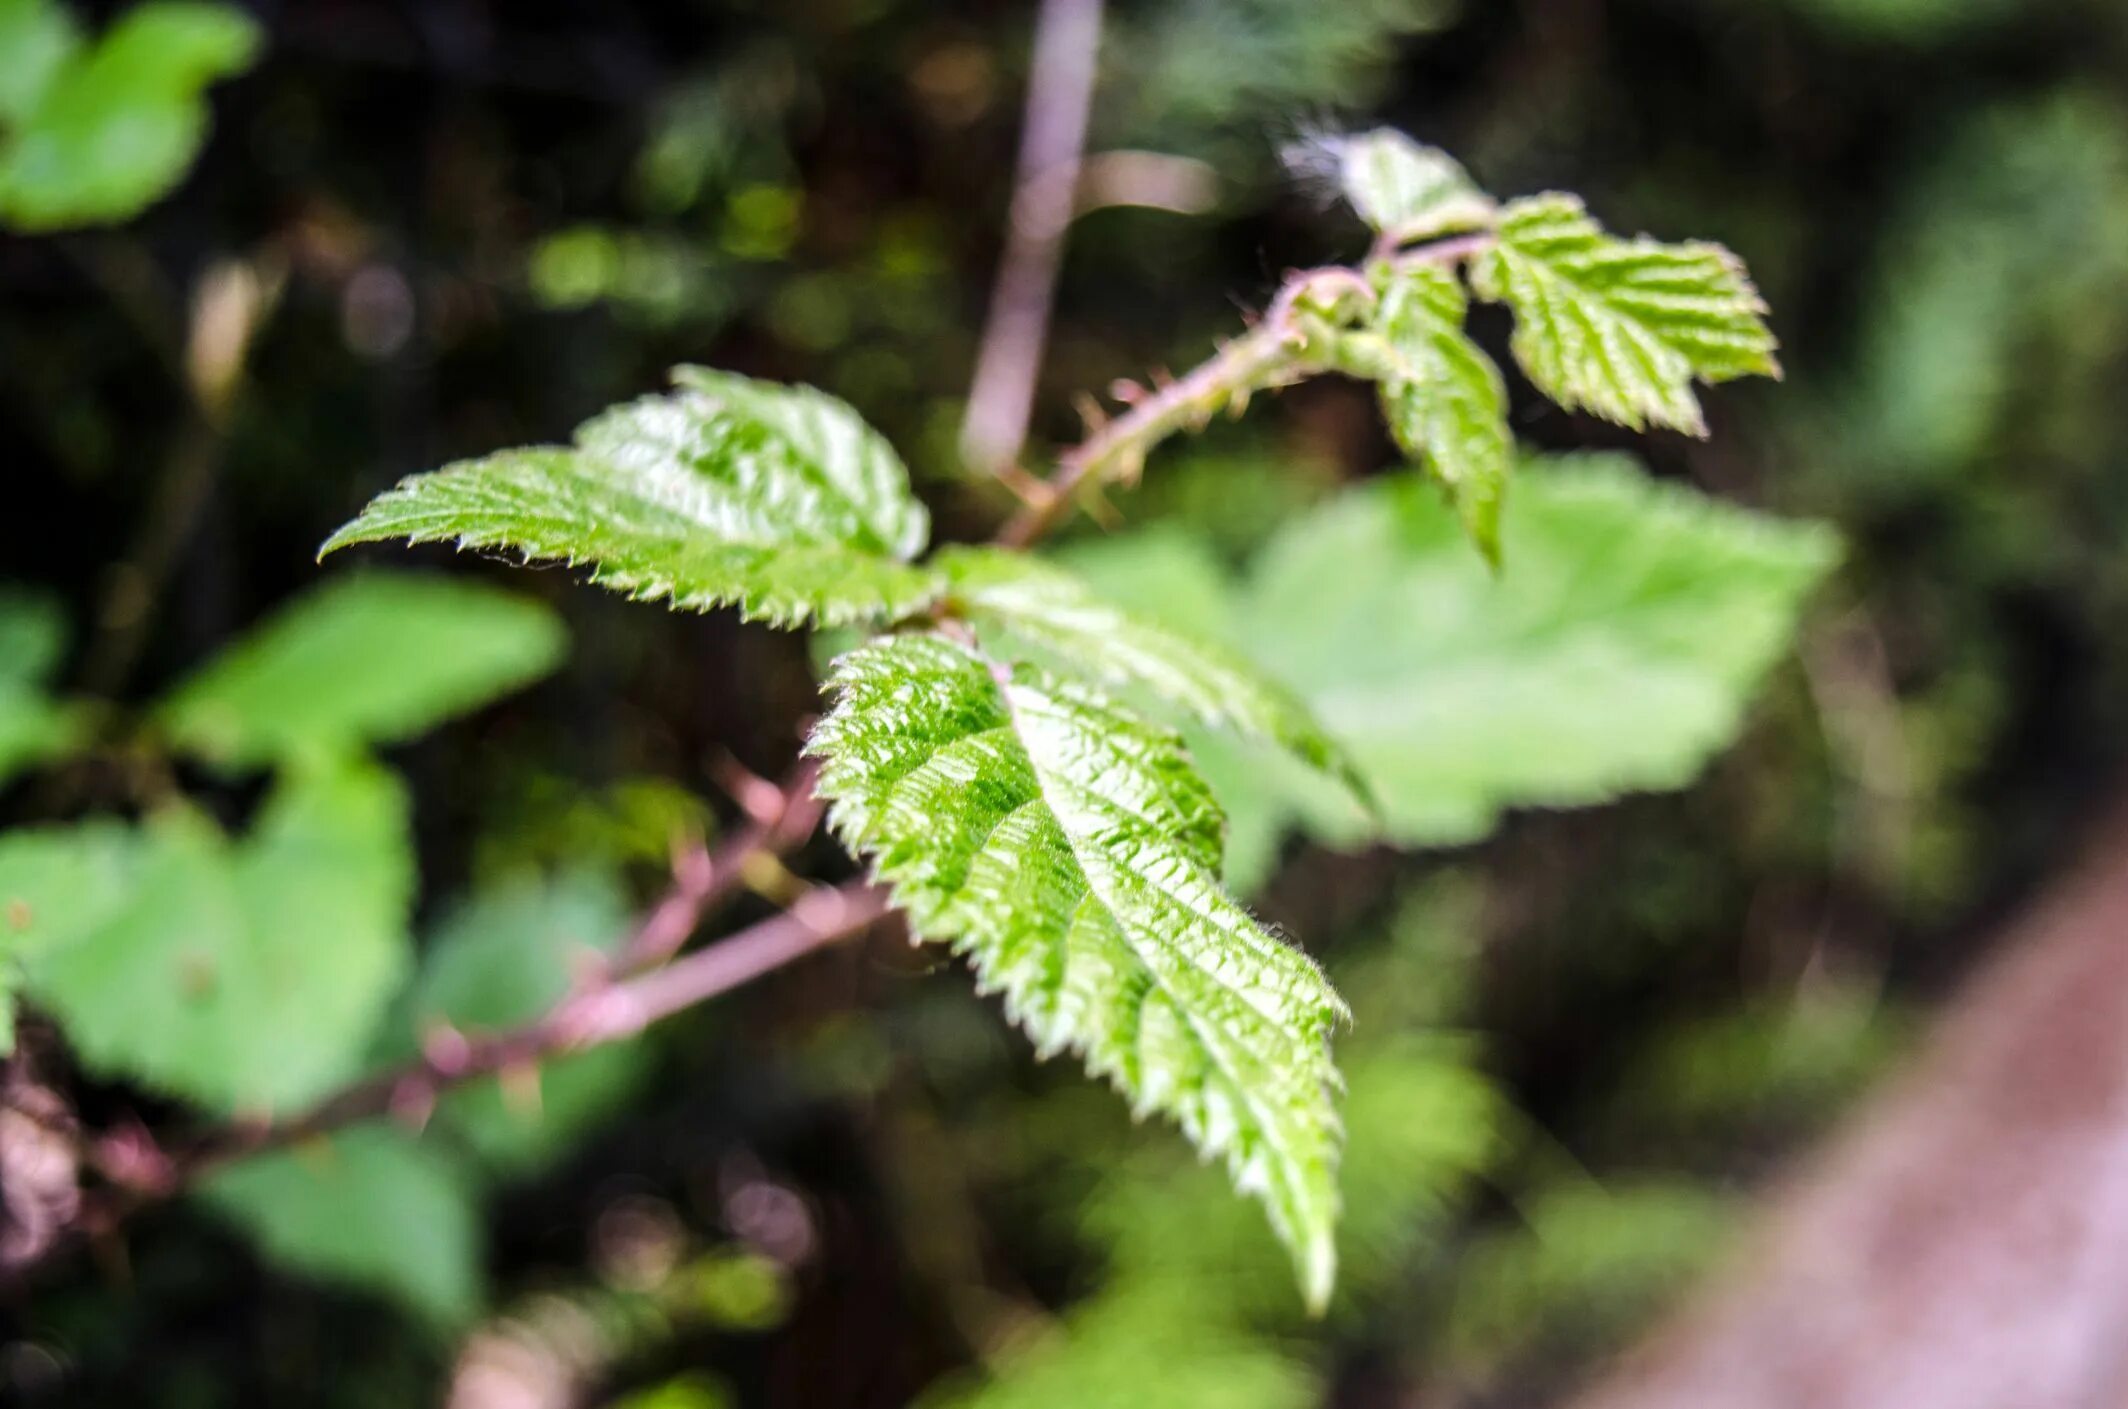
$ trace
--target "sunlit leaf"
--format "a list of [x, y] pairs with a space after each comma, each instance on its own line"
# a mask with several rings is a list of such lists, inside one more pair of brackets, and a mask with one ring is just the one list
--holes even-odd
[[841, 623], [906, 614], [935, 596], [935, 579], [905, 563], [927, 539], [928, 522], [892, 449], [844, 403], [811, 389], [777, 386], [696, 367], [676, 371], [680, 390], [615, 407], [579, 427], [574, 446], [509, 450], [402, 481], [326, 541], [324, 553], [365, 540], [452, 541], [462, 548], [508, 548], [537, 559], [590, 565], [594, 582], [640, 599], [664, 600], [689, 611], [735, 604], [745, 616], [784, 625]]
[[1308, 1300], [1325, 1301], [1333, 1278], [1337, 1133], [1328, 1038], [1344, 1007], [1312, 962], [1261, 927], [1219, 887], [1220, 812], [1173, 735], [1028, 665], [1007, 668], [939, 635], [885, 637], [844, 655], [831, 678], [837, 702], [809, 746], [825, 760], [821, 784], [836, 832], [887, 881], [918, 935], [954, 945], [1045, 1053], [1074, 1050], [1143, 1109], [1171, 1114], [1204, 1152], [1224, 1155], [1238, 1188], [1260, 1195], [1297, 1264]]
[[1538, 388], [1568, 409], [1579, 409], [1637, 429], [1651, 424], [1703, 435], [1706, 423], [1691, 383], [1780, 373], [1764, 304], [1737, 258], [1719, 245], [1700, 242], [1665, 244], [1645, 238], [1623, 240], [1605, 233], [1574, 196], [1551, 194], [1511, 202], [1501, 212], [1496, 245], [1472, 261], [1472, 283], [1483, 298], [1508, 303], [1517, 318], [1511, 346], [1518, 361]]

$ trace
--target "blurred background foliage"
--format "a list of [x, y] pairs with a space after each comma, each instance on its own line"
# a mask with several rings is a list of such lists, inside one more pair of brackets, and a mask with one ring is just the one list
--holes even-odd
[[[1580, 812], [1513, 811], [1489, 841], [1350, 855], [1264, 827], [1246, 862], [1256, 905], [1321, 956], [1351, 997], [1344, 1284], [1326, 1320], [1305, 1322], [1257, 1214], [1071, 1070], [1040, 1065], [948, 964], [881, 946], [835, 954], [538, 1082], [468, 1090], [418, 1139], [381, 1126], [247, 1166], [0, 1308], [0, 1399], [27, 1404], [157, 1403], [787, 1405], [1525, 1405], [1586, 1372], [1709, 1265], [1759, 1181], [1878, 1072], [1997, 920], [2048, 876], [2117, 769], [2128, 730], [2128, 419], [2116, 394], [2128, 342], [2128, 15], [2113, 0], [1356, 0], [1117, 0], [1093, 140], [1163, 158], [1102, 168], [1147, 205], [1094, 211], [1073, 229], [1037, 430], [1070, 439], [1076, 393], [1194, 361], [1291, 267], [1349, 254], [1358, 227], [1275, 161], [1293, 137], [1384, 119], [1455, 152], [1494, 190], [1577, 189], [1617, 228], [1717, 237], [1746, 255], [1772, 303], [1790, 380], [1711, 395], [1712, 440], [1638, 446], [1657, 476], [1840, 529], [1846, 556], [1733, 748], [1685, 790]], [[110, 12], [84, 7], [79, 32], [0, 30], [51, 55], [39, 104], [0, 84], [1, 574], [48, 604], [8, 614], [0, 702], [52, 674], [86, 694], [154, 700], [315, 580], [314, 545], [396, 475], [499, 445], [547, 439], [686, 359], [821, 385], [851, 400], [903, 447], [948, 537], [980, 534], [1009, 500], [960, 476], [952, 445], [1008, 193], [1029, 34], [1023, 5], [840, 0], [676, 5], [261, 3], [254, 66], [198, 96], [253, 55], [245, 26], [204, 34], [168, 83], [125, 84], [171, 141], [125, 161], [141, 191], [88, 182], [67, 97], [124, 66]], [[804, 646], [735, 624], [632, 607], [544, 573], [510, 580], [567, 624], [567, 662], [531, 689], [418, 741], [370, 728], [411, 795], [424, 945], [403, 1000], [418, 1021], [505, 1024], [553, 997], [526, 950], [617, 933], [681, 830], [716, 828], [736, 778], [781, 770], [816, 699]], [[1155, 464], [1115, 509], [1147, 535], [1064, 545], [1112, 586], [1217, 619], [1308, 507], [1394, 458], [1363, 389], [1313, 384]], [[119, 758], [57, 805], [34, 778], [0, 796], [10, 821], [133, 798], [144, 781]], [[1619, 449], [1631, 438], [1518, 393], [1518, 431], [1543, 449]], [[170, 197], [127, 225], [32, 232], [177, 180], [196, 142], [200, 157]], [[0, 768], [74, 724], [0, 708]], [[90, 1116], [126, 1116], [137, 1097], [91, 1086]]]

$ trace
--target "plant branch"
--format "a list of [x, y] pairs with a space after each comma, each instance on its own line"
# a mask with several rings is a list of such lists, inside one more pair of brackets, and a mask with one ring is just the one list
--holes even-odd
[[129, 1210], [179, 1192], [205, 1174], [236, 1160], [321, 1136], [363, 1120], [390, 1115], [423, 1120], [447, 1091], [476, 1079], [635, 1035], [651, 1024], [717, 996], [796, 959], [854, 935], [875, 923], [889, 909], [885, 893], [865, 881], [809, 891], [788, 909], [687, 956], [623, 980], [600, 982], [578, 991], [526, 1026], [450, 1043], [434, 1043], [413, 1061], [355, 1084], [300, 1116], [278, 1122], [236, 1122], [217, 1128], [166, 1154], [161, 1170], [128, 1189]]
[[982, 338], [961, 437], [963, 456], [977, 469], [994, 472], [1014, 462], [1025, 441], [1067, 232], [1077, 207], [1080, 172], [1102, 28], [1103, 0], [1043, 0], [1037, 20], [1028, 96], [1006, 242]]

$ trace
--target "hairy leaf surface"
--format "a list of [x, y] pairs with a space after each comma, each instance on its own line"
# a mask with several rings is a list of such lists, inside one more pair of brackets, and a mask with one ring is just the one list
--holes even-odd
[[338, 580], [298, 600], [228, 649], [177, 690], [162, 710], [162, 723], [179, 744], [225, 763], [258, 764], [315, 750], [339, 750], [350, 744], [396, 742], [524, 685], [554, 669], [567, 645], [563, 629], [551, 612], [531, 600], [472, 584], [435, 577], [364, 575]]
[[1463, 168], [1443, 151], [1420, 144], [1401, 132], [1386, 128], [1333, 140], [1329, 145], [1337, 161], [1339, 185], [1349, 202], [1371, 227], [1401, 244], [1488, 225], [1496, 214], [1496, 204], [1473, 184]]
[[579, 427], [573, 446], [510, 450], [403, 480], [326, 541], [324, 553], [364, 540], [455, 541], [460, 548], [507, 548], [529, 558], [590, 565], [595, 583], [690, 611], [735, 604], [745, 616], [786, 626], [812, 621], [830, 625], [900, 615], [924, 605], [937, 591], [933, 576], [906, 564], [927, 540], [928, 520], [894, 451], [846, 405], [822, 393], [696, 368], [679, 368], [679, 390], [613, 408]]
[[1343, 781], [1364, 796], [1364, 787], [1342, 750], [1319, 725], [1299, 697], [1227, 645], [1126, 611], [1102, 599], [1070, 572], [1019, 554], [992, 549], [964, 548], [941, 552], [936, 564], [951, 585], [955, 603], [984, 635], [986, 648], [993, 649], [992, 634], [1026, 643], [1062, 662], [1073, 673], [1095, 677], [1117, 686], [1136, 686], [1208, 725], [1280, 745], [1310, 765]]
[[1500, 216], [1497, 245], [1474, 260], [1470, 276], [1481, 297], [1510, 304], [1518, 321], [1511, 345], [1517, 359], [1538, 388], [1569, 409], [1580, 409], [1636, 429], [1653, 423], [1704, 436], [1706, 428], [1692, 381], [1718, 382], [1747, 375], [1779, 376], [1775, 341], [1765, 322], [1766, 307], [1737, 258], [1718, 244], [1622, 240], [1604, 232], [1575, 196], [1550, 194], [1509, 203]]
[[1204, 1152], [1223, 1154], [1238, 1187], [1261, 1196], [1314, 1304], [1326, 1299], [1334, 1274], [1336, 1126], [1328, 1037], [1344, 1006], [1309, 959], [1267, 932], [1222, 890], [1217, 878], [1222, 816], [1175, 736], [1028, 664], [1006, 668], [941, 635], [883, 637], [843, 656], [830, 680], [838, 700], [808, 747], [825, 759], [821, 784], [836, 832], [888, 882], [918, 935], [954, 945], [1045, 1053], [1073, 1049], [1144, 1109], [1171, 1114]]
[[1442, 486], [1475, 542], [1488, 559], [1498, 563], [1501, 507], [1514, 455], [1504, 382], [1492, 361], [1462, 330], [1468, 303], [1460, 283], [1448, 272], [1427, 266], [1400, 272], [1383, 294], [1376, 326], [1387, 353], [1378, 389], [1385, 417], [1400, 447]]

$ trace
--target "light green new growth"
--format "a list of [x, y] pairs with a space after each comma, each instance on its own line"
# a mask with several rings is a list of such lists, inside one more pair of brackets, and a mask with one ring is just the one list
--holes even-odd
[[1282, 746], [1314, 767], [1344, 782], [1366, 803], [1366, 787], [1339, 745], [1325, 732], [1298, 697], [1229, 647], [1129, 613], [1099, 598], [1072, 573], [1019, 554], [995, 549], [963, 548], [941, 552], [936, 564], [951, 585], [951, 605], [985, 635], [985, 648], [997, 649], [989, 637], [994, 632], [1048, 653], [1074, 671], [1117, 686], [1141, 688], [1206, 724]]
[[735, 604], [744, 616], [786, 626], [810, 622], [828, 625], [890, 618], [919, 609], [936, 593], [934, 578], [906, 564], [927, 540], [928, 521], [893, 450], [844, 403], [811, 389], [782, 387], [694, 367], [675, 371], [680, 390], [613, 408], [579, 427], [573, 447], [537, 447], [503, 452], [404, 480], [326, 542], [323, 554], [364, 540], [455, 541], [460, 548], [509, 548], [531, 558], [590, 565], [594, 582], [632, 596], [695, 611]]
[[1496, 212], [1495, 203], [1472, 183], [1463, 168], [1443, 151], [1418, 144], [1401, 132], [1379, 128], [1371, 132], [1334, 140], [1328, 145], [1337, 162], [1339, 184], [1361, 217], [1388, 241], [1399, 244], [1431, 239], [1452, 232], [1490, 225]]
[[1264, 1199], [1274, 1228], [1293, 1254], [1308, 1301], [1323, 1304], [1334, 1281], [1337, 1131], [1328, 1035], [1345, 1008], [1308, 958], [1265, 931], [1219, 887], [1222, 815], [1174, 735], [1028, 665], [1007, 668], [941, 635], [882, 637], [843, 656], [830, 677], [837, 702], [808, 745], [824, 762], [821, 784], [836, 832], [888, 882], [917, 935], [953, 945], [1046, 1054], [1070, 1048], [1131, 1098], [1137, 1110], [1171, 1114], [1205, 1154], [1223, 1154], [1237, 1186]]
[[[1470, 838], [1506, 804], [1592, 800], [1626, 787], [1681, 783], [1734, 728], [1745, 688], [1765, 664], [1830, 550], [1812, 533], [1788, 542], [1594, 470], [1541, 482], [1523, 512], [1503, 511], [1514, 452], [1501, 373], [1465, 331], [1469, 286], [1515, 312], [1514, 351], [1541, 391], [1622, 423], [1704, 430], [1692, 382], [1778, 371], [1762, 305], [1737, 261], [1717, 246], [1613, 240], [1565, 196], [1495, 205], [1450, 158], [1393, 131], [1310, 143], [1378, 237], [1361, 263], [1295, 275], [1247, 335], [1095, 429], [989, 549], [952, 549], [917, 567], [929, 527], [895, 452], [846, 405], [820, 393], [683, 367], [676, 391], [614, 408], [579, 428], [573, 446], [515, 449], [402, 481], [327, 542], [446, 541], [588, 566], [600, 585], [690, 610], [727, 605], [773, 624], [885, 628], [834, 666], [835, 707], [811, 739], [836, 832], [890, 885], [917, 935], [953, 944], [1046, 1053], [1071, 1048], [1145, 1110], [1164, 1111], [1266, 1206], [1315, 1306], [1333, 1280], [1338, 1131], [1327, 1037], [1343, 1005], [1305, 956], [1267, 933], [1220, 887], [1226, 820], [1204, 777], [1224, 773], [1247, 818], [1244, 869], [1260, 867], [1296, 815], [1337, 841], [1373, 831], [1351, 799], [1383, 795], [1381, 830], [1394, 839]], [[1072, 576], [1020, 554], [1094, 485], [1134, 474], [1155, 444], [1252, 394], [1331, 370], [1375, 381], [1395, 440], [1452, 502], [1462, 526], [1363, 488], [1293, 530], [1257, 573], [1254, 604], [1220, 645], [1111, 607]], [[1206, 735], [1202, 770], [1173, 735], [1119, 708], [1096, 681], [1282, 752], [1237, 764], [1243, 742]], [[241, 660], [171, 710], [181, 734], [202, 735], [200, 699], [227, 706]], [[1460, 549], [1459, 532], [1477, 543], [1499, 576]]]
[[174, 186], [194, 160], [208, 127], [204, 88], [249, 66], [260, 45], [257, 23], [232, 6], [176, 0], [151, 0], [125, 13], [92, 45], [81, 36], [64, 6], [52, 0], [0, 0], [0, 222], [34, 232], [127, 219]]
[[549, 611], [528, 599], [459, 581], [378, 575], [345, 578], [312, 592], [230, 647], [174, 692], [159, 714], [162, 725], [178, 745], [227, 764], [253, 765], [314, 751], [340, 751], [357, 744], [397, 742], [539, 678], [556, 666], [566, 646], [563, 628]]
[[1707, 428], [1691, 382], [1718, 382], [1747, 375], [1779, 376], [1775, 340], [1764, 324], [1765, 306], [1737, 258], [1721, 246], [1700, 242], [1665, 244], [1644, 238], [1627, 241], [1606, 234], [1574, 196], [1551, 194], [1511, 202], [1501, 214], [1496, 245], [1475, 260], [1470, 275], [1480, 296], [1509, 304], [1518, 320], [1511, 349], [1533, 382], [1554, 400], [1636, 429], [1652, 424], [1704, 436]]
[[1455, 276], [1435, 267], [1417, 266], [1397, 273], [1382, 294], [1375, 341], [1382, 351], [1379, 390], [1384, 416], [1398, 444], [1442, 486], [1473, 540], [1489, 560], [1498, 563], [1501, 507], [1514, 454], [1504, 383], [1496, 366], [1462, 330], [1468, 301]]

